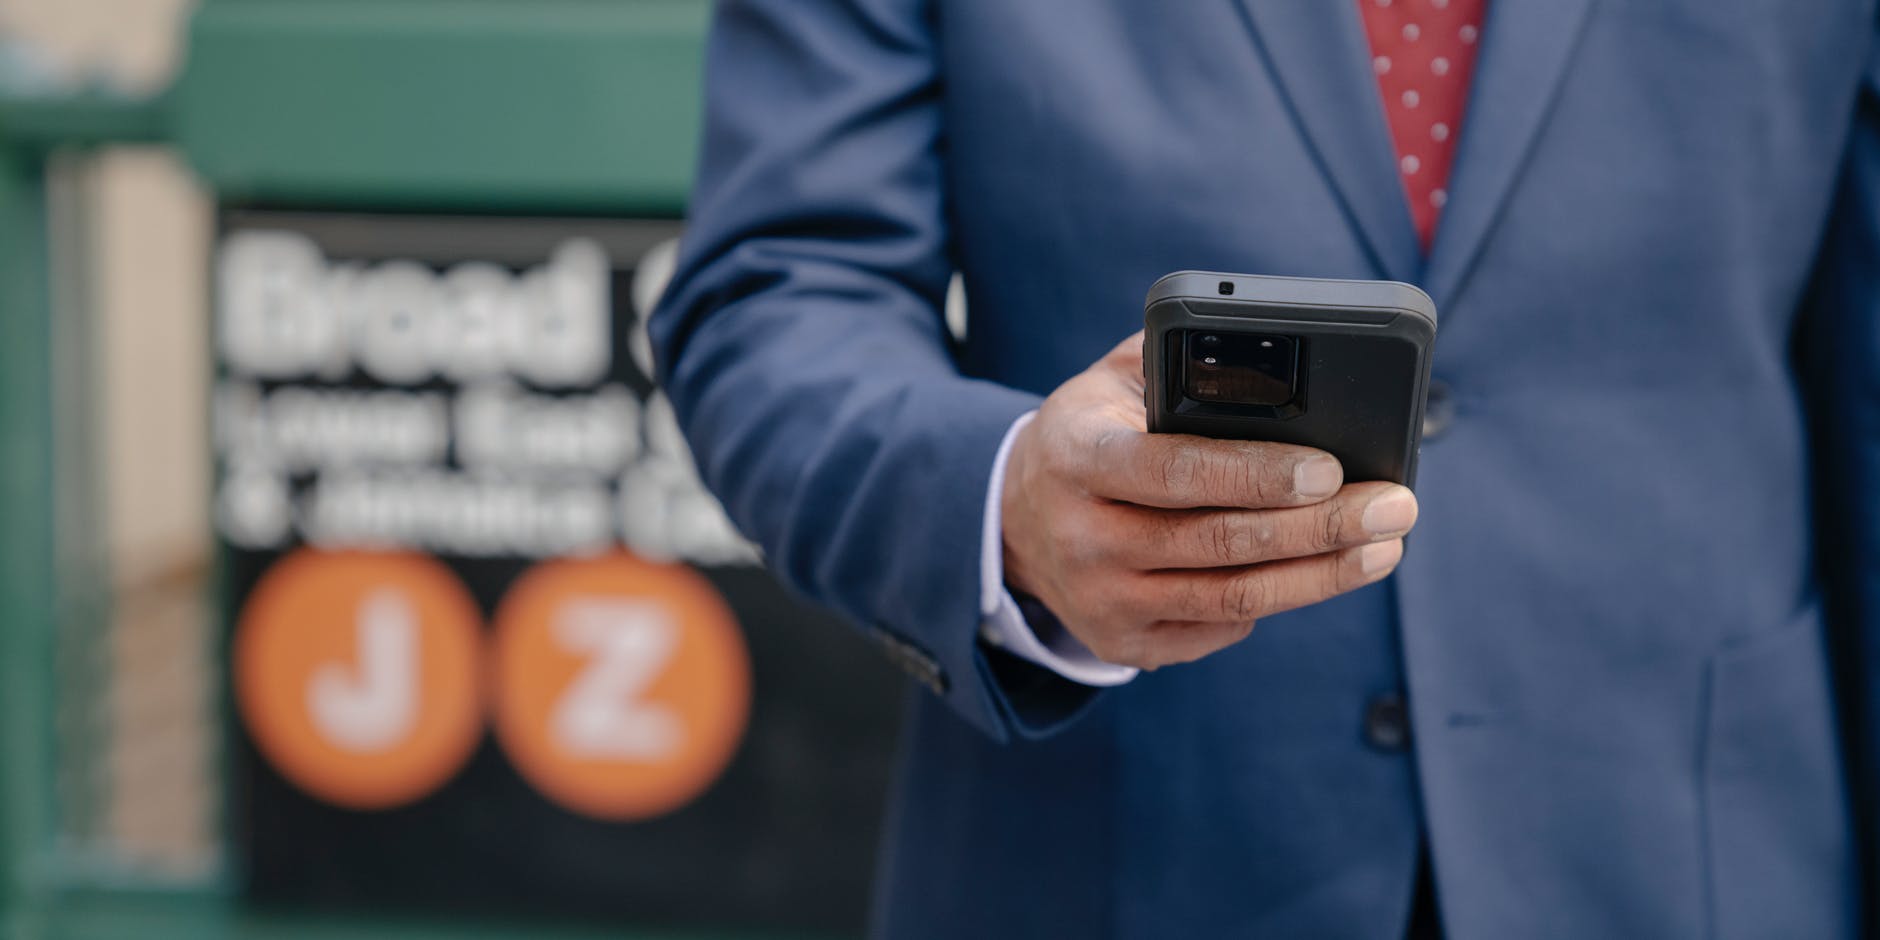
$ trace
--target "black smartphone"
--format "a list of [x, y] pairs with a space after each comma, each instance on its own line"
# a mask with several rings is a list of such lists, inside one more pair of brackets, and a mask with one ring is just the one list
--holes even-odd
[[1185, 271], [1164, 276], [1150, 289], [1145, 308], [1145, 398], [1149, 431], [1298, 444], [1326, 450], [1343, 462], [1347, 482], [1381, 480], [1414, 485], [1436, 322], [1434, 303], [1419, 288], [1398, 282], [1296, 278]]

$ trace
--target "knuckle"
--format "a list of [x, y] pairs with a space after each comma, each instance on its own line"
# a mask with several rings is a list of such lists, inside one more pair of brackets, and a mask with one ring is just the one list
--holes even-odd
[[1162, 449], [1153, 459], [1151, 469], [1154, 483], [1165, 493], [1185, 493], [1193, 489], [1200, 470], [1196, 454], [1191, 449], [1184, 447], [1167, 447]]
[[1253, 620], [1264, 614], [1271, 597], [1271, 585], [1267, 577], [1261, 572], [1249, 572], [1227, 580], [1222, 590], [1221, 612], [1227, 620]]
[[1240, 460], [1225, 460], [1211, 456], [1201, 460], [1198, 483], [1201, 495], [1214, 502], [1226, 506], [1237, 505], [1258, 491], [1259, 477], [1252, 462]]
[[1214, 527], [1213, 539], [1222, 562], [1235, 565], [1250, 564], [1274, 558], [1284, 535], [1264, 513], [1224, 513], [1212, 523]]
[[1239, 524], [1231, 516], [1221, 515], [1212, 519], [1206, 526], [1209, 557], [1222, 564], [1231, 564], [1251, 555], [1255, 546], [1254, 533], [1249, 527]]
[[1108, 455], [1114, 451], [1120, 440], [1120, 435], [1115, 428], [1105, 426], [1093, 420], [1086, 420], [1077, 421], [1072, 429], [1073, 442], [1065, 450], [1087, 450], [1098, 456]]
[[1120, 469], [1128, 466], [1129, 452], [1129, 435], [1125, 429], [1098, 422], [1091, 422], [1091, 426], [1081, 431], [1073, 444], [1066, 445], [1062, 454], [1066, 473], [1076, 479], [1086, 481], [1090, 487], [1110, 491], [1127, 483], [1125, 470]]
[[1343, 503], [1335, 500], [1324, 505], [1314, 537], [1313, 547], [1319, 552], [1328, 551], [1342, 544], [1348, 510]]
[[1263, 516], [1250, 527], [1254, 543], [1262, 557], [1270, 557], [1280, 540], [1280, 532], [1278, 528], [1269, 518]]

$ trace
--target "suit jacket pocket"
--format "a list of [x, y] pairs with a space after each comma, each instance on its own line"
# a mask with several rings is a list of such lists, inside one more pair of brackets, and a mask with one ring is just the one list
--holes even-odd
[[1776, 631], [1726, 645], [1712, 657], [1707, 675], [1708, 703], [1701, 781], [1706, 816], [1710, 903], [1715, 937], [1736, 939], [1852, 936], [1857, 922], [1852, 839], [1818, 606], [1811, 603]]

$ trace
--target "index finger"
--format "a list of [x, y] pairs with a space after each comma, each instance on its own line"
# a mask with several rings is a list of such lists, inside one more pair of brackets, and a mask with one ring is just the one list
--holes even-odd
[[1092, 471], [1085, 484], [1094, 496], [1157, 508], [1237, 508], [1260, 509], [1299, 506], [1320, 502], [1336, 493], [1343, 483], [1342, 465], [1328, 453], [1303, 446], [1265, 442], [1219, 440], [1183, 434], [1155, 434], [1118, 427], [1105, 432], [1096, 442]]

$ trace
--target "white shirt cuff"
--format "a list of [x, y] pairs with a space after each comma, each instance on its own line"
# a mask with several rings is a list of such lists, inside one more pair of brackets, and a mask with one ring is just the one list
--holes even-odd
[[1010, 452], [1019, 432], [1036, 416], [1035, 410], [1019, 417], [1007, 431], [995, 456], [985, 505], [982, 543], [981, 640], [1053, 672], [1066, 679], [1088, 686], [1103, 687], [1122, 685], [1137, 677], [1139, 669], [1104, 662], [1039, 607], [1037, 619], [1048, 623], [1030, 622], [1004, 583], [1001, 509], [1004, 477]]

